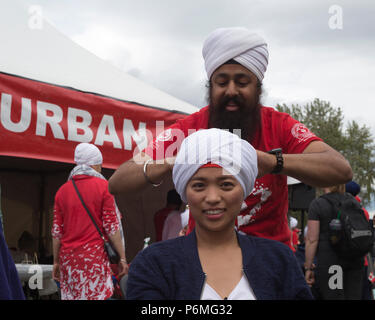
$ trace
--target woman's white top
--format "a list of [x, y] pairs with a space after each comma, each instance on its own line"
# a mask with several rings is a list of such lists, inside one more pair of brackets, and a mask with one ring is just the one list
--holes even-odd
[[[256, 300], [256, 298], [250, 285], [245, 276], [243, 275], [239, 282], [226, 299], [229, 300]], [[203, 287], [202, 293], [201, 300], [223, 300], [217, 292], [206, 282], [204, 286]]]

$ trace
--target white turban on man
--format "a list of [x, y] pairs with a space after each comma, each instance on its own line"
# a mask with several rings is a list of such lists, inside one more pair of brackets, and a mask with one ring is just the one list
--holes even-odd
[[180, 195], [183, 202], [187, 203], [186, 192], [186, 187], [192, 176], [196, 173], [199, 168], [208, 163], [220, 166], [227, 172], [235, 177], [239, 182], [244, 192], [244, 199], [250, 194], [253, 189], [258, 172], [256, 150], [246, 141], [233, 134], [228, 131], [215, 128], [200, 130], [190, 135], [183, 140], [178, 153], [176, 157], [172, 175], [176, 190]]
[[95, 145], [87, 143], [81, 143], [76, 146], [74, 157], [74, 160], [77, 165], [87, 165], [89, 166], [94, 165], [98, 165], [102, 164], [103, 160], [102, 154], [98, 148]]
[[230, 28], [219, 28], [210, 33], [204, 43], [202, 51], [203, 57], [205, 61], [205, 66], [208, 78], [209, 80], [216, 69], [228, 61], [233, 59], [256, 75], [260, 82], [262, 82], [268, 63], [268, 51], [266, 42], [262, 37], [255, 33], [250, 32], [248, 29], [241, 27], [234, 27]]

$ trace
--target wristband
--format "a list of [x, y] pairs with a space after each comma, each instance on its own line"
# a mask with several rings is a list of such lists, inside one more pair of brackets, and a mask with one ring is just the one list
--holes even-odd
[[304, 267], [305, 271], [313, 271], [315, 269], [315, 265], [310, 265], [312, 266], [305, 268], [307, 267]]
[[276, 157], [276, 165], [272, 171], [271, 170], [271, 174], [277, 174], [281, 172], [283, 168], [284, 160], [283, 162], [282, 149], [280, 148], [276, 148], [278, 149], [274, 149], [267, 152], [270, 154], [274, 154]]
[[305, 268], [305, 271], [314, 271], [314, 268]]
[[163, 182], [163, 180], [159, 183], [155, 184], [155, 183], [151, 181], [147, 175], [147, 165], [154, 160], [150, 159], [148, 160], [144, 163], [143, 169], [143, 173], [146, 180], [148, 182], [155, 187], [156, 187], [160, 186]]

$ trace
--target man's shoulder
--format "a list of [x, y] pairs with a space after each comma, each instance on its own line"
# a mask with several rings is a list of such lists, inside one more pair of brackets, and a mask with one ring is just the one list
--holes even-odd
[[[209, 117], [209, 105], [203, 107], [199, 110], [193, 113], [178, 121], [177, 123], [195, 123], [204, 121], [204, 122], [208, 121]], [[284, 112], [277, 111], [274, 107], [267, 106], [261, 105], [261, 111], [262, 115], [266, 116], [283, 117], [291, 117], [290, 115]]]
[[184, 118], [178, 121], [177, 121], [176, 125], [181, 127], [181, 129], [189, 129], [194, 128], [199, 129], [208, 127], [209, 111], [209, 106], [205, 106], [196, 112], [191, 114]]
[[292, 117], [287, 113], [283, 112], [281, 112], [277, 110], [273, 107], [261, 105], [261, 112], [262, 116], [267, 117], [273, 117], [284, 118], [288, 118]]
[[[274, 141], [275, 135], [279, 137], [281, 145], [284, 145], [283, 150], [287, 153], [300, 153], [313, 141], [322, 141], [322, 139], [318, 137], [312, 132], [302, 123], [287, 113], [278, 111], [271, 107], [261, 106], [262, 127], [263, 133], [266, 139], [270, 142]], [[268, 135], [267, 132], [272, 132], [272, 135]]]
[[205, 106], [201, 108], [197, 111], [191, 114], [190, 114], [189, 118], [190, 116], [193, 117], [199, 117], [208, 116], [209, 110], [209, 105], [208, 105], [206, 106]]

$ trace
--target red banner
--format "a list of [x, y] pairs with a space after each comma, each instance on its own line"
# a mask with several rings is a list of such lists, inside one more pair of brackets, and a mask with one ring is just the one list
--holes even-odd
[[153, 138], [177, 120], [187, 115], [159, 108], [144, 106], [94, 94], [82, 92], [69, 88], [57, 86], [6, 74], [0, 73], [0, 155], [21, 157], [73, 163], [75, 145], [81, 142], [93, 143], [99, 147], [103, 155], [103, 167], [114, 169], [127, 160], [133, 157], [135, 149], [142, 151]]

